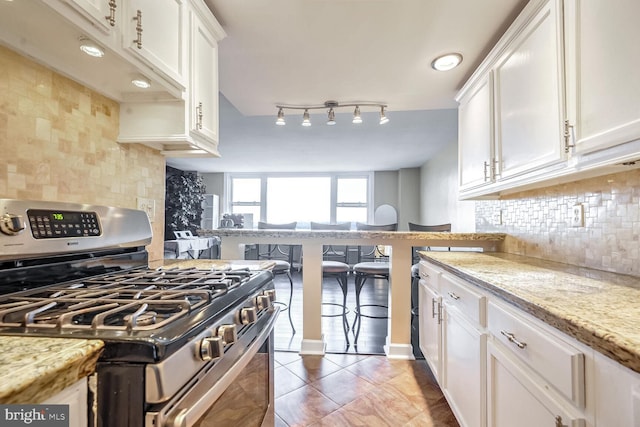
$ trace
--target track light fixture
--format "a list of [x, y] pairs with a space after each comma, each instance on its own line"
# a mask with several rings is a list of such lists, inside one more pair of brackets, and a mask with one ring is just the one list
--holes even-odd
[[373, 107], [380, 108], [380, 124], [387, 124], [389, 121], [385, 114], [386, 104], [374, 102], [359, 102], [339, 103], [336, 101], [327, 101], [320, 105], [310, 105], [306, 106], [298, 105], [275, 105], [278, 109], [276, 125], [285, 125], [284, 112], [285, 109], [291, 109], [304, 110], [302, 125], [306, 127], [311, 126], [309, 110], [316, 109], [327, 109], [327, 125], [336, 125], [335, 109], [345, 107], [355, 107], [352, 123], [359, 124], [363, 122], [359, 107]]

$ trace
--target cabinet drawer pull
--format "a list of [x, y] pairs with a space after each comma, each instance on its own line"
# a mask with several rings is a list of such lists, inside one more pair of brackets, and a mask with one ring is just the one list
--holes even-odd
[[460, 298], [461, 297], [457, 295], [453, 292], [448, 292], [448, 294], [451, 298], [455, 300], [459, 300]]
[[516, 339], [514, 334], [508, 332], [503, 330], [501, 330], [501, 334], [506, 337], [509, 341], [516, 345], [518, 348], [523, 349], [527, 346], [527, 344]]
[[109, 6], [110, 11], [110, 15], [104, 17], [109, 22], [110, 26], [114, 27], [116, 22], [115, 15], [117, 5], [116, 0], [110, 0], [108, 4]]

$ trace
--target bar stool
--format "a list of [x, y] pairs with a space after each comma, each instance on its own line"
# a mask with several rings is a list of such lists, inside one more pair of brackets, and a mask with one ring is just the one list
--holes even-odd
[[[291, 308], [293, 292], [293, 282], [291, 274], [291, 266], [293, 263], [293, 245], [268, 244], [265, 252], [260, 252], [260, 245], [257, 245], [258, 251], [257, 259], [267, 259], [272, 261], [276, 264], [272, 270], [273, 276], [282, 275], [286, 275], [290, 284], [290, 292], [288, 304], [278, 301], [273, 303], [282, 306], [282, 311], [287, 311], [289, 320], [293, 333], [296, 334], [291, 315]], [[281, 224], [277, 224], [262, 222], [258, 222], [258, 229], [296, 229], [297, 222]]]
[[[323, 278], [332, 277], [336, 279], [343, 293], [343, 300], [342, 304], [323, 302], [323, 305], [337, 306], [341, 308], [341, 313], [335, 314], [322, 314], [322, 317], [336, 317], [341, 316], [343, 320], [343, 325], [344, 333], [347, 345], [350, 343], [348, 338], [349, 324], [347, 317], [349, 311], [346, 304], [348, 289], [348, 275], [351, 269], [347, 261], [348, 249], [345, 245], [344, 251], [341, 253], [337, 249], [332, 246], [326, 246], [323, 250], [322, 272]], [[326, 224], [324, 223], [311, 222], [310, 225], [311, 230], [350, 230], [351, 223]], [[340, 257], [343, 261], [325, 259], [329, 257]]]
[[[373, 255], [377, 257], [372, 261], [359, 262], [354, 265], [356, 301], [355, 318], [352, 328], [355, 333], [354, 344], [356, 348], [361, 326], [361, 317], [380, 319], [387, 319], [389, 315], [384, 315], [362, 314], [362, 307], [380, 307], [388, 310], [388, 305], [380, 304], [360, 304], [360, 297], [361, 292], [368, 279], [380, 279], [389, 280], [390, 265], [387, 256], [375, 246]], [[361, 223], [356, 223], [356, 230], [361, 231], [397, 231], [397, 223], [384, 225], [373, 225]], [[359, 247], [359, 258], [361, 252]]]

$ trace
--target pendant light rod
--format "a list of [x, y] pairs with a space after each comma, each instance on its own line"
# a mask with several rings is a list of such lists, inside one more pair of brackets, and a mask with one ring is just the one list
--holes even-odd
[[380, 102], [362, 101], [364, 102], [352, 102], [340, 103], [336, 101], [326, 101], [325, 103], [316, 105], [298, 105], [278, 104], [277, 103], [275, 107], [279, 109], [296, 109], [301, 110], [324, 109], [330, 108], [353, 107], [375, 107], [382, 108], [380, 107], [388, 108], [387, 104]]
[[363, 122], [359, 107], [374, 107], [380, 109], [380, 125], [390, 122], [385, 113], [385, 109], [387, 105], [383, 103], [367, 101], [339, 103], [338, 101], [330, 100], [320, 105], [299, 105], [277, 104], [276, 107], [278, 110], [276, 125], [285, 125], [284, 109], [300, 110], [304, 110], [302, 126], [309, 127], [311, 124], [309, 110], [322, 109], [328, 110], [328, 116], [327, 125], [336, 125], [334, 109], [344, 107], [355, 107], [353, 117], [352, 123], [359, 124]]

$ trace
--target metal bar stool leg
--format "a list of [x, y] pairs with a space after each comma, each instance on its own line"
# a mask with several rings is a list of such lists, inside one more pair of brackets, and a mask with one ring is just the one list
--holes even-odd
[[342, 290], [343, 294], [342, 314], [343, 322], [343, 326], [347, 347], [350, 343], [348, 336], [349, 330], [349, 325], [347, 317], [347, 310], [346, 306], [348, 286], [348, 278], [347, 273], [343, 273], [345, 274], [340, 274], [336, 276], [336, 278]]
[[290, 271], [287, 271], [286, 274], [289, 280], [290, 284], [290, 293], [289, 297], [288, 314], [289, 321], [294, 335], [296, 332], [296, 330], [293, 323], [291, 315], [292, 307], [293, 286], [292, 276], [291, 275]]
[[355, 333], [354, 340], [354, 344], [357, 348], [357, 343], [360, 331], [361, 321], [361, 315], [360, 294], [363, 287], [367, 279], [366, 275], [356, 273], [355, 280], [356, 304], [356, 308], [355, 313], [356, 315], [352, 329]]

